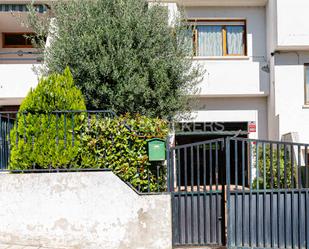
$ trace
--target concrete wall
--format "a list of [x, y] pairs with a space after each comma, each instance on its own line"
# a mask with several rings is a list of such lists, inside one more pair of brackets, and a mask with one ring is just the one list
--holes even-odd
[[96, 249], [102, 248], [107, 249], [171, 249], [172, 236], [171, 231], [171, 203], [169, 195], [139, 195], [130, 188], [111, 172], [96, 172], [88, 173], [33, 174], [14, 175], [10, 174], [0, 174], [0, 242], [51, 247], [85, 248]]

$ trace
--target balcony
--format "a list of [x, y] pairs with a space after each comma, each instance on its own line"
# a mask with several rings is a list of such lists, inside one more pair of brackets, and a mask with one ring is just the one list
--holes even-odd
[[172, 0], [174, 1], [168, 0], [163, 0], [163, 2], [175, 2], [180, 5], [185, 6], [236, 6], [240, 7], [255, 6], [265, 6], [267, 0]]
[[199, 94], [206, 97], [256, 97], [267, 96], [269, 93], [269, 79], [267, 63], [263, 61], [253, 61], [242, 59], [237, 60], [204, 60], [199, 61], [199, 64], [204, 66], [205, 72], [203, 79], [199, 86], [200, 91]]
[[19, 105], [24, 97], [26, 96], [30, 89], [36, 86], [38, 82], [38, 78], [34, 70], [38, 66], [40, 65], [40, 60], [37, 53], [33, 52], [25, 52], [19, 51], [17, 52], [0, 52], [0, 105]]

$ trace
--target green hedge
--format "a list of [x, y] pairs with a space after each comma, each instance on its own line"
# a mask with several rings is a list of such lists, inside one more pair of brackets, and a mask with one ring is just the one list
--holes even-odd
[[[148, 186], [150, 191], [158, 190], [163, 191], [166, 186], [166, 167], [161, 164], [156, 165], [149, 162], [147, 152], [147, 140], [156, 137], [166, 139], [168, 132], [167, 122], [160, 119], [137, 115], [133, 117], [128, 114], [112, 119], [102, 119], [92, 118], [90, 124], [81, 126], [82, 131], [76, 131], [82, 134], [80, 137], [81, 141], [80, 160], [79, 166], [83, 168], [109, 168], [123, 180], [131, 184], [142, 191], [148, 191]], [[158, 165], [160, 167], [159, 178], [157, 175]]]
[[[165, 139], [168, 133], [167, 122], [160, 119], [137, 115], [133, 116], [127, 115], [111, 118], [99, 113], [87, 114], [83, 97], [79, 89], [75, 87], [70, 71], [67, 67], [63, 74], [53, 74], [41, 80], [36, 88], [30, 92], [22, 104], [14, 126], [10, 134], [10, 143], [11, 151], [9, 167], [10, 171], [16, 171], [34, 169], [70, 169], [109, 168], [123, 180], [128, 182], [141, 191], [165, 190], [166, 184], [166, 168], [159, 164], [150, 164], [147, 154], [147, 139], [156, 137]], [[55, 113], [56, 110], [84, 110], [81, 112], [60, 112]]]
[[253, 188], [257, 188], [259, 185], [259, 189], [264, 188], [265, 184], [266, 189], [277, 188], [281, 187], [282, 188], [286, 187], [288, 188], [292, 188], [292, 177], [295, 183], [295, 179], [296, 173], [295, 169], [292, 169], [291, 159], [293, 151], [287, 150], [285, 152], [283, 147], [279, 148], [279, 152], [277, 147], [272, 147], [272, 154], [270, 151], [271, 146], [268, 143], [265, 147], [265, 152], [261, 146], [259, 146], [259, 151], [257, 159], [258, 159], [258, 178], [254, 180], [253, 184]]

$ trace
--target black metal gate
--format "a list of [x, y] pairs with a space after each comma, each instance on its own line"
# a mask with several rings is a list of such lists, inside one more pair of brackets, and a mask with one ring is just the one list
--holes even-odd
[[188, 246], [215, 245], [223, 245], [225, 237], [224, 225], [224, 181], [225, 177], [224, 166], [224, 139], [209, 141], [179, 146], [171, 149], [170, 158], [171, 166], [170, 178], [172, 179], [170, 188], [172, 195], [173, 221], [173, 242], [174, 246], [180, 246], [184, 245]]
[[305, 144], [235, 138], [234, 137], [178, 146], [170, 149], [169, 158], [169, 166], [170, 190], [172, 194], [173, 220], [173, 246], [225, 246], [232, 248], [309, 248], [309, 186], [308, 153], [309, 145]]
[[[308, 184], [309, 180], [308, 159], [308, 144], [269, 141], [235, 138], [227, 139], [227, 188], [227, 236], [228, 248], [309, 248], [309, 193]], [[235, 170], [234, 174], [236, 185], [230, 183], [233, 168], [248, 169], [246, 173], [239, 177], [239, 171]], [[241, 155], [231, 148], [247, 148], [247, 153], [242, 152]]]

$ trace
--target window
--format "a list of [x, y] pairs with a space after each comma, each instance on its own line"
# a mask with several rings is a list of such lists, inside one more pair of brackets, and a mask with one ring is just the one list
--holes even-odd
[[3, 38], [3, 47], [6, 48], [32, 48], [31, 40], [30, 39], [25, 37], [27, 35], [32, 35], [32, 33], [4, 33], [2, 34]]
[[202, 21], [200, 20], [195, 22], [190, 22], [193, 28], [193, 38], [194, 56], [242, 56], [246, 55], [246, 26], [245, 21]]
[[305, 67], [305, 104], [308, 105], [309, 105], [309, 64], [306, 64]]

